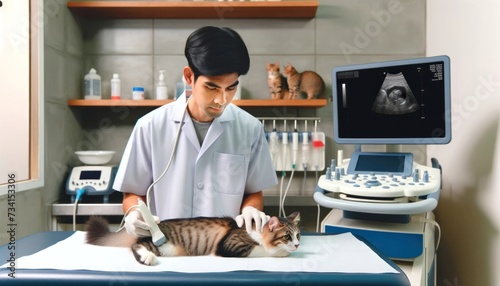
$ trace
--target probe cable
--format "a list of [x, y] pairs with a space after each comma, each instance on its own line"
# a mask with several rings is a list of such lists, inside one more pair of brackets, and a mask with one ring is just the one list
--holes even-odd
[[77, 212], [78, 204], [81, 198], [86, 192], [85, 188], [80, 188], [76, 190], [76, 196], [74, 205], [73, 216], [73, 231], [76, 231], [76, 216]]
[[[191, 96], [189, 96], [186, 101], [183, 113], [176, 135], [173, 148], [172, 149], [169, 160], [164, 170], [160, 176], [148, 187], [146, 194], [146, 204], [149, 210], [150, 208], [150, 195], [149, 197], [150, 192], [154, 185], [155, 185], [161, 180], [168, 170], [174, 157], [176, 148], [178, 144], [178, 139], [179, 139], [183, 124], [184, 119], [187, 111], [188, 104], [191, 98]], [[131, 210], [139, 207], [139, 205], [134, 205], [127, 209], [127, 210], [124, 215], [120, 224], [120, 228], [117, 231], [117, 232], [123, 229], [124, 220], [126, 216]]]
[[421, 217], [415, 218], [412, 217], [413, 222], [414, 221], [423, 222], [424, 224], [424, 230], [425, 228], [425, 224], [428, 223], [434, 226], [435, 230], [437, 230], [438, 236], [436, 242], [435, 253], [437, 253], [440, 243], [441, 238], [441, 234], [442, 232], [439, 224], [434, 220], [426, 218]]
[[151, 184], [147, 190], [146, 199], [148, 208], [150, 208], [150, 195], [149, 197], [150, 192], [154, 185], [155, 185], [161, 180], [168, 170], [174, 157], [176, 148], [177, 148], [178, 142], [182, 128], [184, 119], [187, 112], [187, 109], [191, 96], [189, 96], [186, 102], [181, 120], [179, 124], [179, 125], [174, 143], [170, 157], [166, 167], [165, 168], [162, 174]]

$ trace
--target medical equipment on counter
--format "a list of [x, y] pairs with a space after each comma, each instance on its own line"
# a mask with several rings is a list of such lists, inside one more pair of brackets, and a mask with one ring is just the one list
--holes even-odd
[[66, 194], [70, 195], [71, 203], [74, 204], [73, 213], [73, 230], [76, 230], [76, 219], [77, 209], [83, 195], [98, 196], [103, 196], [103, 203], [109, 203], [109, 196], [116, 191], [112, 188], [116, 172], [116, 167], [112, 166], [77, 166], [72, 168], [66, 182]]
[[77, 166], [72, 168], [66, 182], [66, 194], [71, 195], [71, 202], [75, 203], [76, 196], [80, 197], [84, 194], [89, 195], [96, 195], [103, 196], [103, 203], [109, 203], [109, 195], [115, 191], [112, 188], [116, 172], [116, 167], [104, 165], [110, 162], [115, 152], [98, 150], [94, 151], [90, 150], [91, 151], [76, 151], [75, 154], [81, 162], [85, 164], [84, 166]]
[[81, 189], [85, 190], [85, 195], [103, 196], [103, 203], [109, 203], [109, 195], [115, 191], [112, 188], [116, 172], [116, 167], [112, 166], [76, 166], [71, 169], [66, 181], [66, 194], [71, 195], [71, 203], [74, 203], [78, 190]]

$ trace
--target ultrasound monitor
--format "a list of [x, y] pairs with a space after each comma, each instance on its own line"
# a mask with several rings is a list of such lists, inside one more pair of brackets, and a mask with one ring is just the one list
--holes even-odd
[[450, 59], [446, 56], [430, 57], [335, 67], [332, 72], [333, 109], [334, 121], [334, 140], [340, 144], [355, 144], [359, 145], [370, 144], [448, 144], [451, 139], [450, 77]]

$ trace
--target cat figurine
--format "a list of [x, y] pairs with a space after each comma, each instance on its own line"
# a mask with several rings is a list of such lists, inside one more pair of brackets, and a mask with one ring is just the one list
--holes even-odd
[[268, 75], [268, 83], [272, 99], [282, 99], [288, 95], [288, 88], [286, 79], [280, 72], [280, 67], [279, 63], [266, 63], [266, 67]]
[[195, 256], [212, 255], [224, 257], [285, 257], [298, 248], [300, 243], [300, 232], [298, 225], [300, 218], [300, 212], [294, 212], [286, 218], [271, 217], [260, 234], [254, 230], [250, 235], [244, 227], [239, 227], [234, 219], [230, 217], [204, 217], [162, 220], [158, 225], [166, 237], [166, 242], [158, 247], [154, 245], [151, 237], [145, 237], [139, 238], [129, 234], [124, 230], [117, 232], [110, 232], [107, 221], [101, 217], [91, 217], [86, 224], [86, 243], [101, 246], [130, 247], [136, 260], [140, 263], [146, 265], [155, 265], [158, 256]]
[[304, 99], [310, 99], [325, 98], [325, 90], [326, 92], [325, 84], [322, 78], [316, 72], [312, 71], [304, 71], [300, 73], [291, 65], [289, 64], [284, 67], [283, 74], [287, 79], [288, 86], [289, 90], [287, 99], [295, 99], [299, 98]]

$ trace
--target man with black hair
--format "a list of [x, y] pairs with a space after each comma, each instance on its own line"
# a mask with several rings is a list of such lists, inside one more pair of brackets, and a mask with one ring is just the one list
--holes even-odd
[[[145, 201], [150, 197], [150, 210], [161, 220], [175, 218], [225, 216], [235, 217], [240, 228], [244, 223], [249, 233], [253, 222], [259, 229], [270, 219], [263, 211], [262, 190], [277, 184], [277, 178], [262, 125], [256, 118], [231, 103], [239, 84], [238, 77], [248, 72], [250, 63], [248, 51], [241, 37], [233, 29], [208, 26], [196, 30], [188, 37], [185, 48], [185, 54], [188, 64], [182, 71], [187, 85], [191, 86], [192, 95], [183, 94], [178, 99], [147, 114], [138, 120], [128, 142], [112, 188], [124, 193], [123, 208], [125, 213], [137, 203], [138, 197]], [[140, 236], [150, 236], [149, 229], [138, 210], [133, 210], [125, 217], [125, 226], [128, 232]], [[148, 195], [148, 189], [154, 185]]]

